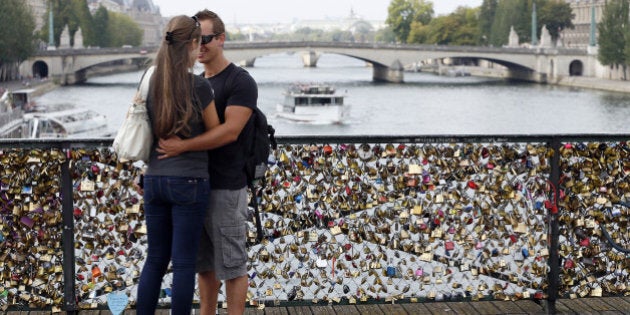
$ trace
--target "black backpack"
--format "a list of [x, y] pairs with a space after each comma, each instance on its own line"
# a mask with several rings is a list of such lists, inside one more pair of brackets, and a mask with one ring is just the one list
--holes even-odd
[[[254, 209], [257, 231], [257, 241], [260, 242], [263, 237], [263, 231], [258, 206], [258, 194], [255, 186], [263, 188], [266, 182], [264, 179], [268, 166], [268, 162], [271, 149], [277, 149], [277, 143], [275, 137], [275, 130], [272, 125], [268, 124], [265, 114], [257, 107], [253, 111], [251, 119], [253, 120], [252, 126], [253, 130], [252, 139], [249, 140], [245, 154], [246, 161], [245, 166], [245, 170], [248, 186], [252, 194], [251, 203]], [[225, 84], [225, 88], [231, 88], [235, 77], [241, 71], [247, 71], [239, 67], [236, 71], [232, 71], [226, 80]]]
[[248, 152], [246, 152], [246, 158], [245, 171], [247, 176], [248, 186], [252, 195], [251, 204], [254, 209], [256, 223], [257, 233], [256, 239], [259, 244], [264, 237], [261, 220], [262, 221], [258, 207], [258, 199], [259, 193], [257, 193], [256, 184], [262, 189], [267, 182], [264, 178], [267, 171], [270, 151], [277, 148], [277, 143], [275, 139], [275, 129], [267, 123], [266, 116], [257, 106], [252, 114], [253, 118], [253, 138]]
[[272, 148], [276, 150], [277, 146], [275, 138], [275, 128], [267, 123], [267, 119], [264, 113], [256, 106], [252, 114], [253, 124], [253, 138], [248, 149], [245, 154], [246, 158], [245, 171], [247, 178], [248, 184], [259, 182], [265, 176], [268, 166], [268, 159]]

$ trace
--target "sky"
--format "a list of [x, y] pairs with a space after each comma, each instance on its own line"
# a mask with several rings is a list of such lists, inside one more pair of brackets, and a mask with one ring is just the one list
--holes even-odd
[[[385, 20], [387, 16], [387, 9], [391, 0], [264, 0], [233, 0], [213, 1], [207, 0], [203, 1], [195, 0], [153, 0], [154, 4], [160, 7], [161, 15], [170, 16], [182, 14], [191, 15], [200, 10], [206, 8], [215, 12], [228, 24], [271, 23], [289, 23], [295, 20], [320, 20], [330, 18], [344, 18], [349, 16], [351, 9], [362, 18], [368, 20]], [[433, 0], [434, 9], [437, 15], [452, 13], [458, 6], [476, 7], [481, 5], [482, 0]]]

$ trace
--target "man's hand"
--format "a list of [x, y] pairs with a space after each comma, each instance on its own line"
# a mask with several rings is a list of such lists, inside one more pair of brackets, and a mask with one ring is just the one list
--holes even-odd
[[158, 159], [162, 159], [170, 157], [177, 156], [182, 153], [186, 151], [184, 147], [184, 144], [182, 139], [176, 136], [171, 137], [166, 139], [160, 139], [158, 145], [157, 152], [161, 154], [158, 157]]

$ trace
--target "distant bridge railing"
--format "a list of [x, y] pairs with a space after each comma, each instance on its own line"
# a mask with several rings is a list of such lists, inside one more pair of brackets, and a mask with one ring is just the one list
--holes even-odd
[[46, 50], [40, 50], [35, 53], [35, 57], [38, 56], [57, 56], [80, 55], [93, 55], [116, 54], [131, 54], [135, 53], [140, 54], [144, 54], [155, 53], [159, 47], [151, 46], [146, 47], [133, 47], [129, 48], [115, 47], [102, 47], [104, 48], [97, 47], [77, 49], [71, 48], [66, 49]]
[[[350, 137], [312, 136], [279, 137], [280, 146], [270, 158], [270, 168], [264, 187], [255, 194], [260, 201], [265, 238], [257, 244], [255, 224], [249, 221], [249, 279], [248, 306], [305, 303], [330, 303], [334, 304], [523, 299], [547, 300], [553, 310], [558, 297], [629, 295], [628, 279], [630, 271], [628, 209], [630, 158], [630, 135], [469, 135], [403, 136]], [[142, 198], [132, 187], [140, 165], [118, 162], [111, 148], [111, 139], [1, 140], [0, 144], [0, 310], [77, 310], [106, 308], [108, 294], [126, 294], [132, 309], [146, 245]], [[163, 282], [162, 306], [170, 302], [170, 278]]]
[[[583, 49], [569, 48], [564, 47], [544, 48], [506, 47], [478, 46], [463, 46], [441, 45], [415, 44], [403, 44], [371, 42], [329, 41], [226, 41], [225, 45], [225, 49], [246, 49], [269, 48], [289, 48], [302, 47], [306, 48], [315, 47], [346, 48], [385, 49], [415, 50], [428, 51], [453, 51], [466, 52], [489, 53], [531, 54], [537, 52], [549, 52], [551, 51], [562, 54], [581, 55], [586, 55], [587, 51]], [[155, 46], [143, 46], [139, 47], [124, 48], [120, 47], [99, 47], [79, 49], [68, 49], [46, 50], [38, 51], [36, 55], [46, 56], [81, 55], [116, 54], [141, 53], [151, 53], [156, 52], [159, 47]]]

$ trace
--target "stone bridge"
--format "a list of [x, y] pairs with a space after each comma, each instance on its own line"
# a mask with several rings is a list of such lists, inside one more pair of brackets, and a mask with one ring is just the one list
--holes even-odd
[[106, 69], [114, 65], [127, 69], [138, 69], [142, 68], [155, 58], [156, 48], [89, 48], [87, 49], [64, 49], [45, 51], [40, 51], [35, 55], [20, 64], [20, 74], [25, 77], [49, 77], [54, 80], [63, 85], [69, 85], [84, 82], [91, 76], [96, 76], [100, 74], [99, 65]]
[[[584, 50], [557, 48], [529, 48], [419, 45], [383, 44], [377, 43], [325, 42], [307, 42], [226, 42], [225, 53], [228, 59], [249, 66], [253, 66], [256, 58], [271, 54], [292, 52], [302, 54], [304, 65], [310, 67], [316, 66], [317, 60], [322, 54], [339, 54], [359, 59], [371, 64], [373, 68], [373, 77], [374, 81], [404, 82], [404, 67], [427, 61], [439, 65], [444, 58], [463, 59], [477, 63], [482, 60], [507, 67], [507, 78], [544, 83], [553, 82], [565, 76], [581, 76], [594, 77], [597, 63], [597, 56]], [[20, 70], [23, 76], [50, 75], [59, 80], [62, 85], [85, 81], [89, 69], [95, 66], [120, 60], [132, 60], [127, 63], [142, 65], [155, 57], [156, 48], [147, 48], [63, 50], [41, 52], [23, 63]]]

